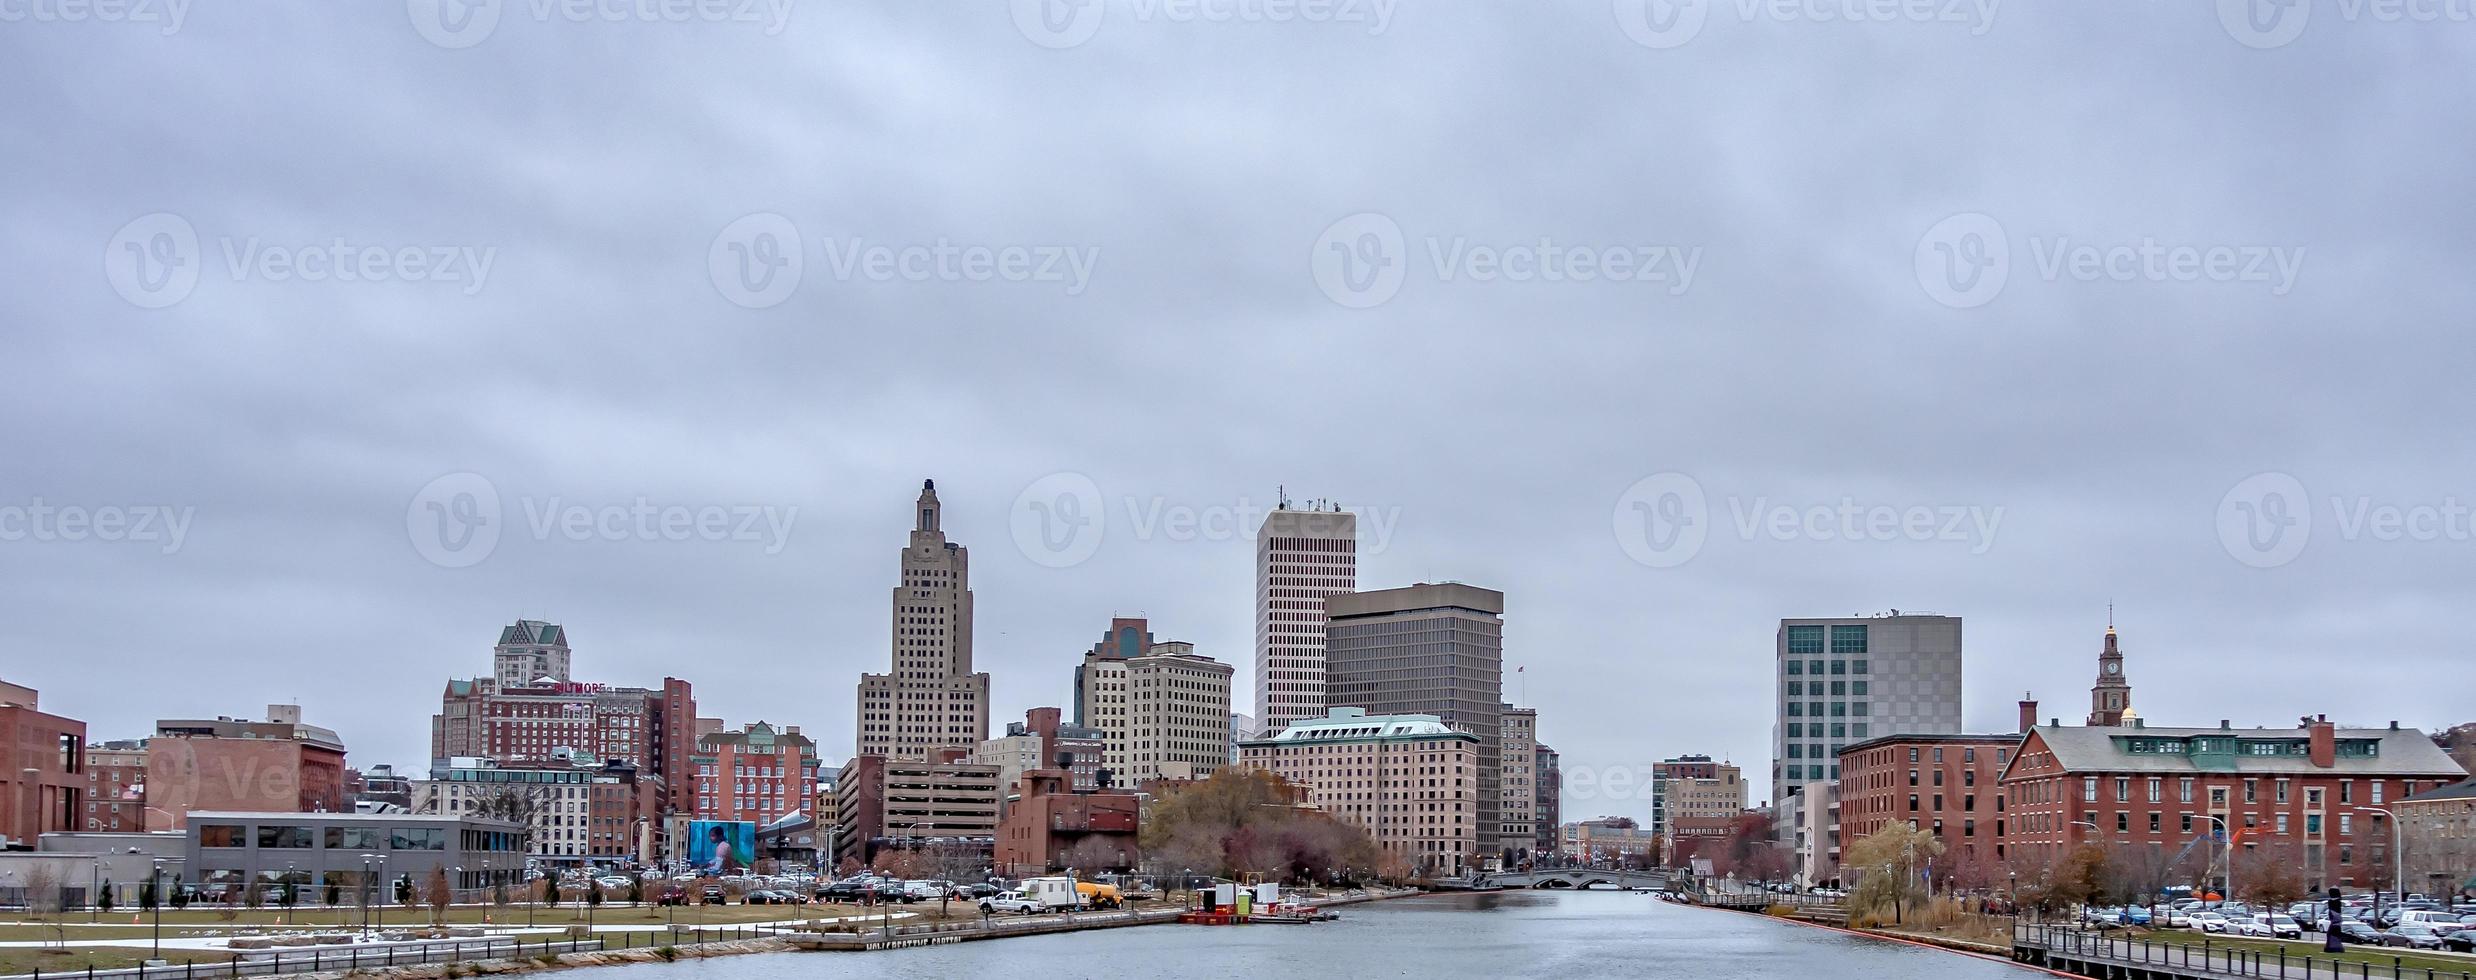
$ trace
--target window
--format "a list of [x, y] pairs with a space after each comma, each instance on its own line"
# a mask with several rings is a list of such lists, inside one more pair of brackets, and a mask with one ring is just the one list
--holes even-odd
[[1803, 667], [1804, 661], [1798, 660], [1790, 660], [1785, 663], [1786, 669], [1786, 674], [1790, 676], [1801, 676], [1803, 673]]
[[1913, 746], [1908, 749], [1908, 761], [1911, 763], [1916, 763], [1920, 761], [1920, 750]]
[[2082, 797], [2084, 802], [2096, 802], [2098, 794], [2098, 777], [2084, 777], [2083, 793]]
[[1853, 703], [1853, 715], [1857, 717], [1868, 717], [1871, 703], [1863, 701]]
[[200, 847], [247, 847], [248, 843], [243, 825], [206, 824], [199, 827]]
[[1798, 655], [1822, 653], [1824, 644], [1824, 627], [1819, 625], [1792, 625], [1787, 628], [1787, 653]]
[[1932, 761], [1939, 764], [1945, 761], [1944, 751], [1941, 747], [1937, 747], [1932, 750]]
[[2288, 832], [2289, 818], [2287, 814], [2281, 813], [2274, 816], [2274, 832], [2280, 835], [2284, 835]]
[[2114, 781], [2114, 793], [2116, 802], [2128, 802], [2130, 798], [2130, 779], [2126, 777], [2117, 777]]
[[383, 845], [379, 831], [375, 828], [353, 827], [329, 827], [324, 830], [325, 848], [333, 850], [345, 849], [364, 851], [380, 849]]
[[1803, 724], [1796, 722], [1791, 722], [1786, 724], [1786, 736], [1789, 738], [1797, 738], [1802, 736]]
[[435, 828], [393, 828], [391, 836], [391, 848], [397, 850], [443, 850], [445, 846], [445, 833], [443, 829]]
[[2158, 777], [2152, 777], [2147, 780], [2147, 802], [2156, 803], [2162, 802], [2162, 779]]
[[1830, 661], [1830, 673], [1834, 676], [1842, 676], [1846, 674], [1847, 668], [1847, 662], [1844, 660], [1835, 660]]
[[2275, 790], [2274, 797], [2276, 802], [2281, 804], [2288, 803], [2290, 798], [2290, 781], [2286, 779], [2275, 780]]
[[1963, 758], [1964, 763], [1974, 763], [1976, 759], [1974, 747], [1964, 747]]
[[2378, 805], [2383, 803], [2385, 798], [2385, 784], [2383, 780], [2375, 779], [2370, 782], [2370, 803]]
[[1830, 628], [1830, 652], [1836, 654], [1867, 654], [1867, 627], [1863, 625], [1841, 625]]
[[2352, 804], [2352, 779], [2339, 782], [2339, 802], [2343, 804]]
[[2195, 780], [2189, 777], [2179, 779], [2179, 802], [2186, 803], [2192, 803], [2194, 799], [2194, 792]]
[[2156, 811], [2151, 811], [2148, 815], [2148, 828], [2149, 832], [2154, 834], [2160, 832], [2162, 824], [2162, 815]]
[[1802, 696], [1804, 686], [1802, 681], [1786, 681], [1786, 693], [1789, 697]]
[[2245, 803], [2256, 803], [2258, 799], [2258, 781], [2254, 779], [2246, 779], [2243, 784]]
[[2181, 820], [2180, 833], [2189, 834], [2193, 831], [2194, 823], [2194, 819], [2193, 815], [2189, 813], [2181, 814]]
[[1851, 681], [1851, 692], [1854, 696], [1863, 697], [1868, 696], [1868, 682], [1863, 680]]
[[2120, 832], [2128, 832], [2130, 828], [2129, 813], [2125, 811], [2117, 811], [2116, 831]]
[[313, 847], [312, 828], [298, 825], [263, 825], [257, 828], [257, 841], [260, 848], [302, 849]]

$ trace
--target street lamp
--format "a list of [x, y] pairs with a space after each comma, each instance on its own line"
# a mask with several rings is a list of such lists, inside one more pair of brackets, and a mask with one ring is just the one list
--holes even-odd
[[149, 883], [149, 891], [152, 896], [153, 941], [153, 952], [152, 959], [160, 959], [160, 912], [167, 898], [163, 891], [161, 882], [164, 859], [158, 857], [152, 859], [152, 868]]
[[[2394, 904], [2403, 905], [2405, 901], [2405, 883], [2403, 875], [2403, 853], [2402, 822], [2388, 809], [2376, 807], [2355, 806], [2350, 809], [2380, 814], [2388, 820], [2392, 833], [2393, 883], [2397, 900]], [[2379, 890], [2375, 889], [2375, 915], [2379, 914]]]
[[2218, 833], [2225, 836], [2226, 871], [2225, 875], [2226, 889], [2221, 898], [2221, 905], [2234, 898], [2235, 888], [2235, 873], [2233, 849], [2235, 841], [2233, 832], [2224, 819], [2213, 815], [2201, 814], [2203, 818], [2217, 825]]

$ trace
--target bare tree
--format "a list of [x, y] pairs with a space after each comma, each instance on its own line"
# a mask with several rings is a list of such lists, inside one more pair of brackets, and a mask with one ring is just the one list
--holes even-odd
[[427, 884], [426, 902], [431, 907], [433, 926], [443, 925], [447, 910], [452, 903], [452, 889], [446, 872], [443, 868], [433, 869]]

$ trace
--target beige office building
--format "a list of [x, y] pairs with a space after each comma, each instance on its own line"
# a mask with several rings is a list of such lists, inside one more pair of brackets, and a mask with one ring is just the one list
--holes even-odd
[[1311, 502], [1305, 510], [1292, 509], [1285, 497], [1257, 531], [1255, 714], [1263, 731], [1278, 732], [1292, 722], [1323, 717], [1325, 709], [1325, 597], [1356, 591], [1356, 517], [1333, 506]]
[[1112, 773], [1115, 786], [1131, 786], [1158, 779], [1203, 779], [1229, 764], [1231, 753], [1230, 712], [1234, 667], [1195, 653], [1193, 644], [1180, 641], [1154, 642], [1145, 620], [1119, 618], [1074, 672], [1078, 723], [1100, 731], [1104, 739], [1103, 766]]
[[1365, 828], [1383, 853], [1398, 857], [1412, 869], [1453, 877], [1479, 868], [1479, 739], [1451, 728], [1433, 715], [1369, 715], [1359, 708], [1333, 708], [1322, 718], [1294, 723], [1272, 737], [1240, 744], [1241, 765], [1271, 771], [1303, 789], [1308, 802], [1344, 821]]
[[1538, 825], [1535, 773], [1537, 763], [1536, 708], [1501, 705], [1501, 762], [1499, 784], [1501, 802], [1499, 810], [1500, 838], [1505, 868], [1517, 867], [1532, 860], [1531, 850], [1536, 841]]
[[947, 540], [941, 525], [942, 509], [932, 481], [925, 481], [915, 506], [915, 527], [901, 557], [901, 583], [892, 590], [892, 672], [862, 675], [858, 687], [857, 755], [916, 761], [929, 759], [942, 749], [976, 750], [989, 734], [989, 675], [973, 671], [973, 597], [969, 587], [968, 550]]

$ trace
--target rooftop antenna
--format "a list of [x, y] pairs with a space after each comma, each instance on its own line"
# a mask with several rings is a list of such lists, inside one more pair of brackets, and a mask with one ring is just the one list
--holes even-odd
[[1277, 484], [1277, 491], [1278, 509], [1286, 510], [1289, 506], [1289, 502], [1287, 497], [1285, 484]]

